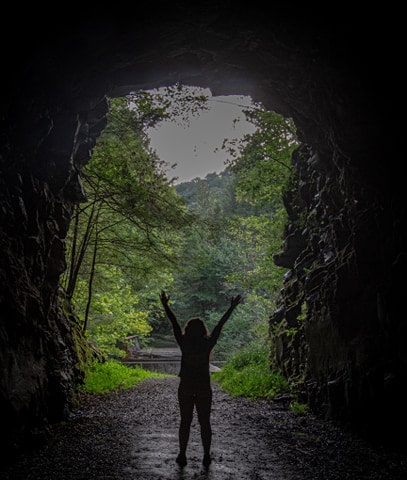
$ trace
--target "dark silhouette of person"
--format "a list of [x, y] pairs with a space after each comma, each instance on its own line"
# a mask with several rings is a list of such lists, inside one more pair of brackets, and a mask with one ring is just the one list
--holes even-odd
[[210, 452], [212, 435], [210, 419], [212, 396], [209, 363], [211, 353], [220, 335], [222, 328], [236, 307], [241, 301], [241, 295], [232, 297], [230, 306], [210, 334], [203, 320], [197, 317], [189, 319], [182, 330], [173, 312], [169, 306], [169, 296], [162, 290], [160, 298], [167, 316], [171, 322], [175, 338], [181, 350], [181, 366], [179, 374], [180, 380], [178, 391], [178, 397], [181, 418], [179, 430], [179, 453], [175, 461], [183, 468], [187, 463], [186, 452], [194, 410], [196, 406], [204, 454], [202, 463], [207, 468], [211, 462]]

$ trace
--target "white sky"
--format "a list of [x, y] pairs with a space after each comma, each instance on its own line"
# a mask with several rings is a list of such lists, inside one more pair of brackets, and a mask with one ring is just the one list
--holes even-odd
[[[225, 161], [228, 155], [220, 148], [225, 138], [231, 139], [243, 137], [245, 134], [254, 132], [253, 124], [247, 122], [242, 111], [242, 106], [248, 106], [252, 104], [251, 98], [244, 96], [226, 96], [212, 97], [209, 90], [204, 90], [210, 97], [208, 104], [209, 109], [203, 111], [197, 116], [191, 117], [189, 126], [182, 126], [170, 121], [162, 122], [148, 132], [151, 142], [151, 146], [162, 160], [172, 164], [176, 163], [177, 167], [169, 171], [169, 178], [178, 177], [177, 183], [191, 180], [197, 177], [204, 178], [208, 173], [219, 172], [225, 170]], [[238, 117], [240, 121], [234, 122]]]

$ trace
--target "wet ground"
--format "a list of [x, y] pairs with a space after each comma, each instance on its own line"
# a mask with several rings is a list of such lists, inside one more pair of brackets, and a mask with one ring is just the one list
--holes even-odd
[[213, 436], [212, 463], [207, 470], [202, 465], [202, 450], [199, 433], [199, 426], [195, 419], [192, 427], [188, 455], [188, 465], [182, 469], [175, 463], [179, 418], [176, 394], [178, 378], [147, 380], [136, 388], [116, 394], [85, 396], [69, 422], [54, 427], [53, 441], [33, 452], [23, 455], [9, 468], [0, 470], [1, 480], [97, 480], [200, 480], [389, 480], [407, 480], [407, 459], [372, 447], [314, 416], [296, 417], [289, 410], [260, 401], [254, 401], [231, 397], [214, 384], [214, 400], [212, 416]]

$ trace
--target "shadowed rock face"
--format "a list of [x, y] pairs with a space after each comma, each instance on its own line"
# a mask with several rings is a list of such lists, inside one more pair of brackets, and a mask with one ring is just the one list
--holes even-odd
[[304, 146], [295, 155], [296, 174], [285, 200], [289, 218], [282, 252], [276, 254], [276, 264], [289, 268], [278, 309], [270, 319], [280, 332], [273, 337], [278, 365], [288, 374], [304, 379], [304, 395], [315, 408], [369, 431], [374, 416], [384, 431], [402, 423], [392, 412], [403, 415], [399, 397], [405, 377], [405, 323], [401, 319], [402, 275], [406, 261], [403, 226], [405, 214], [399, 169], [395, 166], [400, 139], [394, 117], [398, 77], [387, 77], [396, 53], [392, 38], [377, 38], [374, 21], [342, 15], [316, 16], [308, 11], [275, 10], [272, 16], [261, 11], [245, 12], [226, 6], [211, 9], [206, 2], [199, 10], [180, 2], [170, 10], [114, 15], [108, 19], [84, 14], [64, 22], [37, 19], [19, 26], [23, 41], [5, 55], [1, 113], [0, 188], [1, 208], [0, 309], [0, 408], [5, 437], [12, 441], [50, 420], [61, 419], [69, 407], [75, 375], [76, 355], [69, 321], [58, 309], [58, 277], [65, 267], [64, 242], [74, 204], [85, 199], [80, 180], [80, 169], [89, 159], [97, 138], [104, 127], [109, 98], [139, 88], [150, 88], [175, 82], [210, 87], [214, 94], [248, 94], [275, 110], [294, 119]]

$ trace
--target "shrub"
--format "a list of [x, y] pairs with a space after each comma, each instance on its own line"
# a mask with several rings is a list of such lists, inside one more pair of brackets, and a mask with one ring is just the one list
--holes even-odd
[[294, 415], [298, 416], [302, 416], [306, 415], [309, 411], [309, 406], [305, 404], [301, 404], [296, 401], [294, 401], [294, 402], [290, 404], [290, 409]]
[[106, 393], [110, 391], [131, 388], [147, 378], [161, 378], [169, 376], [167, 375], [145, 370], [139, 367], [128, 367], [116, 361], [109, 361], [104, 363], [96, 363], [91, 370], [87, 373], [84, 384], [81, 388], [85, 391], [93, 393]]
[[290, 388], [287, 380], [280, 372], [271, 372], [269, 367], [268, 350], [266, 347], [250, 346], [235, 354], [225, 365], [221, 371], [213, 374], [213, 379], [219, 382], [224, 389], [233, 396], [243, 396], [249, 398], [264, 398], [271, 400], [276, 396], [280, 394], [289, 392]]

